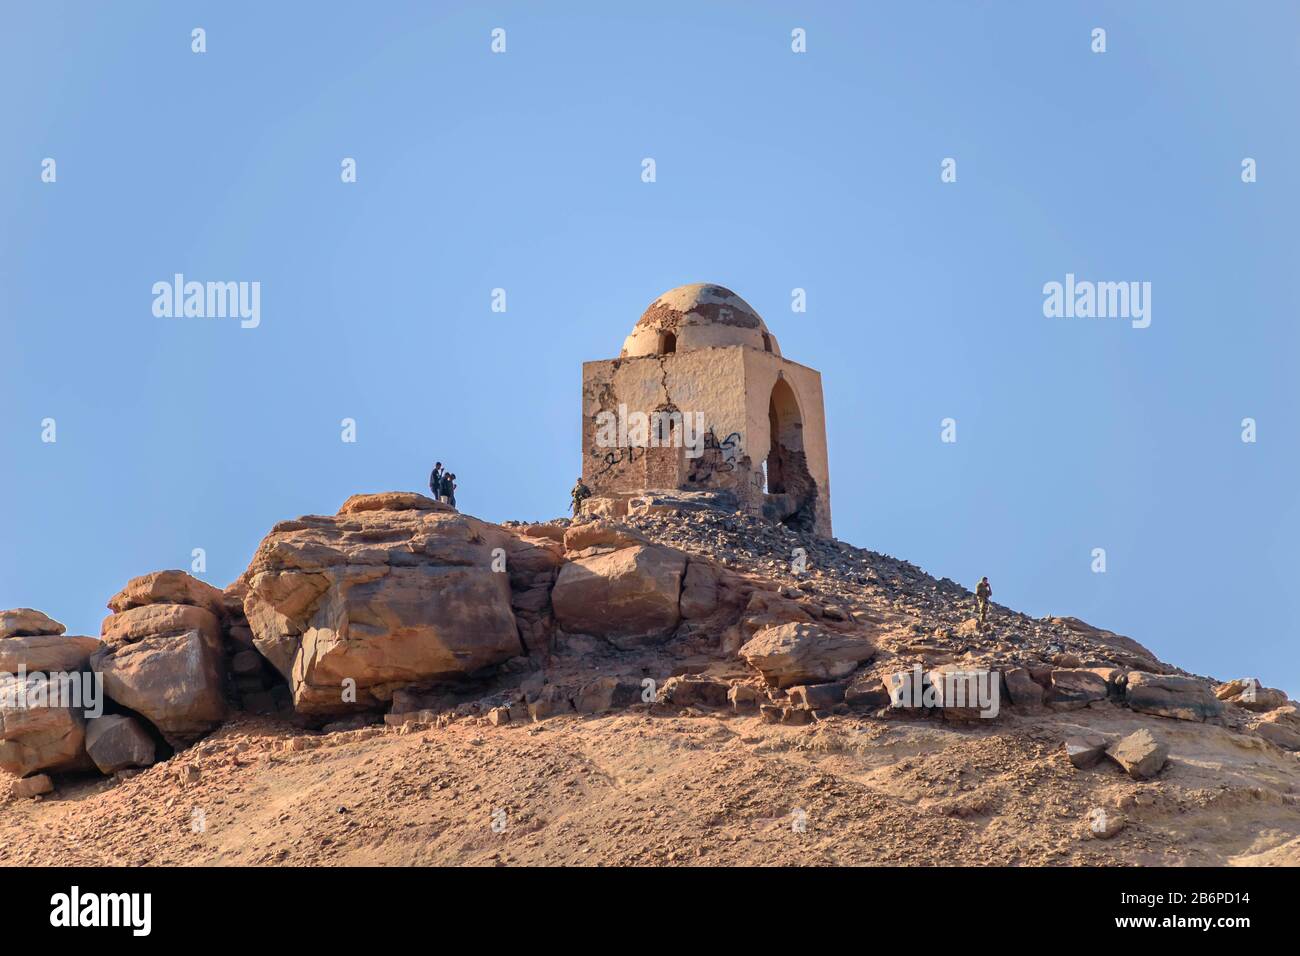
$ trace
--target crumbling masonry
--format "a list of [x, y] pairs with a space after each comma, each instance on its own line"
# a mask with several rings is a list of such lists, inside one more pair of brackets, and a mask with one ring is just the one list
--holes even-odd
[[[636, 324], [617, 359], [588, 362], [583, 365], [582, 476], [593, 494], [585, 508], [612, 516], [633, 512], [649, 492], [721, 492], [733, 494], [741, 510], [826, 536], [832, 534], [826, 436], [820, 373], [782, 357], [776, 340], [757, 313], [740, 297], [719, 285], [697, 284], [672, 289], [653, 302]], [[612, 443], [601, 423], [638, 414], [658, 417], [648, 435], [638, 435], [635, 428], [619, 429], [619, 439]], [[699, 420], [704, 426], [697, 436], [691, 426]]]

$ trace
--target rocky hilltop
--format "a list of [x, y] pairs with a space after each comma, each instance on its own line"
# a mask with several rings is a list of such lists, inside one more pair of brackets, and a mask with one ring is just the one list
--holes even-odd
[[[0, 811], [0, 860], [26, 863], [507, 862], [1300, 863], [1300, 719], [1295, 701], [1253, 679], [1217, 680], [1183, 672], [1134, 640], [1067, 617], [1032, 618], [996, 604], [984, 628], [973, 619], [971, 592], [903, 561], [738, 513], [724, 494], [650, 494], [622, 503], [619, 516], [494, 525], [417, 494], [387, 493], [351, 497], [334, 516], [304, 516], [272, 527], [240, 578], [222, 591], [177, 570], [136, 577], [110, 600], [99, 638], [65, 636], [63, 626], [34, 609], [0, 611], [0, 768], [13, 775], [12, 796]], [[102, 716], [53, 693], [69, 674], [103, 681]]]

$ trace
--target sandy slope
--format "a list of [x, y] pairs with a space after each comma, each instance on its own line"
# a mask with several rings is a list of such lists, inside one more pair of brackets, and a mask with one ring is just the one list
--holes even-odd
[[[67, 782], [49, 799], [9, 801], [0, 808], [0, 862], [7, 864], [847, 864], [1300, 864], [1300, 763], [1294, 755], [1222, 727], [1148, 718], [1105, 704], [1082, 711], [1031, 718], [1006, 715], [992, 726], [954, 727], [933, 719], [836, 717], [805, 727], [769, 725], [754, 717], [653, 713], [644, 708], [606, 717], [560, 717], [541, 724], [494, 727], [474, 719], [412, 732], [375, 728], [318, 736], [267, 720], [237, 720], [191, 752], [125, 781]], [[1137, 784], [1107, 762], [1091, 770], [1074, 770], [1060, 752], [1060, 738], [1081, 726], [1112, 733], [1150, 726], [1170, 742], [1171, 763], [1155, 782]], [[1082, 820], [1094, 805], [1122, 812], [1129, 826], [1108, 842], [1089, 838]], [[182, 768], [198, 767], [198, 781], [181, 782]]]

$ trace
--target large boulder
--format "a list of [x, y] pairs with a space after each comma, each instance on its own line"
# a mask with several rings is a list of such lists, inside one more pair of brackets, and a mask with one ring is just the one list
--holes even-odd
[[262, 542], [237, 587], [245, 590], [244, 608], [255, 646], [288, 680], [298, 712], [315, 715], [342, 713], [390, 701], [394, 690], [409, 684], [463, 677], [524, 653], [512, 600], [512, 582], [522, 588], [520, 613], [536, 623], [549, 612], [538, 595], [524, 595], [543, 585], [559, 561], [557, 544], [523, 537], [462, 514], [419, 494], [353, 495], [335, 516], [309, 516], [277, 524]]
[[682, 553], [657, 545], [638, 545], [567, 562], [560, 571], [551, 596], [557, 622], [564, 631], [603, 637], [616, 646], [624, 649], [662, 641], [672, 634], [681, 620], [679, 603], [687, 559]]
[[30, 798], [49, 793], [54, 790], [53, 782], [47, 774], [38, 774], [30, 777], [14, 781], [11, 786], [11, 794], [17, 798]]
[[88, 722], [86, 729], [86, 749], [91, 759], [99, 770], [108, 775], [125, 768], [150, 766], [155, 762], [156, 746], [154, 741], [135, 719], [124, 715], [103, 715]]
[[865, 636], [835, 632], [814, 624], [802, 623], [790, 623], [762, 629], [740, 649], [741, 656], [762, 675], [767, 682], [780, 688], [834, 681], [851, 673], [863, 662], [871, 659], [875, 652], [875, 644]]
[[1029, 671], [1023, 667], [1010, 667], [1003, 671], [1003, 681], [1013, 707], [1025, 712], [1034, 713], [1042, 710], [1045, 691], [1044, 687], [1033, 679]]
[[1068, 668], [1059, 668], [1051, 670], [1051, 680], [1046, 699], [1047, 704], [1056, 710], [1071, 710], [1085, 707], [1092, 703], [1105, 700], [1108, 695], [1108, 686], [1105, 678], [1088, 669]]
[[211, 643], [220, 643], [221, 625], [216, 615], [202, 607], [178, 604], [153, 604], [134, 608], [110, 615], [103, 620], [101, 627], [102, 639], [107, 643], [135, 642], [146, 637], [179, 635], [191, 630], [199, 630]]
[[86, 696], [90, 689], [84, 675], [91, 656], [102, 644], [94, 638], [62, 635], [63, 627], [38, 611], [20, 609], [5, 613], [5, 637], [0, 638], [0, 769], [22, 776], [40, 770], [78, 770], [88, 765], [84, 744], [84, 712], [97, 703]]
[[1104, 755], [1107, 747], [1107, 742], [1105, 736], [1094, 734], [1087, 734], [1066, 739], [1063, 746], [1067, 757], [1073, 766], [1079, 769], [1085, 769], [1097, 764]]
[[1125, 694], [1125, 701], [1130, 709], [1159, 716], [1192, 721], [1201, 721], [1222, 715], [1224, 706], [1208, 685], [1190, 677], [1163, 675], [1135, 671], [1129, 673]]
[[1295, 706], [1288, 705], [1276, 709], [1260, 716], [1251, 726], [1254, 733], [1282, 748], [1294, 751], [1300, 751], [1300, 714]]
[[124, 588], [112, 597], [107, 604], [109, 609], [118, 613], [142, 606], [158, 604], [175, 604], [201, 607], [219, 617], [223, 614], [222, 604], [223, 598], [222, 591], [180, 570], [164, 570], [154, 572], [131, 579]]
[[90, 658], [92, 670], [103, 675], [104, 690], [111, 699], [148, 719], [173, 747], [183, 747], [204, 735], [225, 717], [223, 681], [222, 649], [219, 642], [196, 629], [177, 635], [148, 636], [134, 641], [106, 644]]
[[729, 694], [731, 687], [729, 682], [706, 677], [690, 675], [680, 675], [669, 678], [659, 689], [658, 700], [663, 703], [670, 703], [677, 706], [725, 707], [730, 703]]
[[592, 549], [602, 549], [615, 550], [649, 543], [647, 538], [639, 532], [627, 526], [607, 520], [598, 519], [571, 526], [566, 530], [563, 536], [564, 547], [567, 552], [576, 553]]
[[1221, 701], [1239, 706], [1250, 711], [1263, 713], [1288, 705], [1288, 698], [1286, 693], [1278, 689], [1264, 687], [1257, 678], [1239, 678], [1215, 687], [1215, 697]]
[[429, 498], [419, 493], [403, 492], [384, 492], [369, 494], [361, 494], [350, 496], [339, 509], [338, 515], [354, 515], [367, 512], [432, 511], [455, 513], [455, 509], [449, 504]]
[[687, 619], [701, 619], [709, 617], [718, 609], [720, 600], [719, 589], [719, 575], [717, 569], [708, 563], [697, 558], [691, 558], [688, 563], [679, 604], [682, 616]]
[[1168, 757], [1168, 747], [1157, 739], [1149, 730], [1141, 729], [1110, 745], [1105, 751], [1106, 755], [1122, 767], [1133, 779], [1144, 780], [1154, 777], [1166, 764]]
[[19, 636], [0, 639], [0, 673], [14, 674], [24, 668], [29, 672], [77, 672], [87, 669], [89, 658], [101, 645], [100, 641], [92, 637], [47, 634], [43, 635]]
[[642, 688], [639, 682], [614, 676], [605, 676], [596, 679], [583, 686], [574, 699], [575, 709], [580, 713], [599, 713], [611, 710], [625, 709], [641, 702]]
[[66, 771], [86, 768], [88, 764], [85, 748], [85, 724], [82, 707], [53, 706], [54, 701], [70, 699], [60, 696], [60, 686], [66, 683], [42, 674], [29, 675], [24, 683], [9, 672], [0, 675], [0, 769], [19, 776], [25, 776], [40, 770]]
[[18, 608], [16, 609], [0, 610], [0, 639], [15, 637], [43, 635], [59, 635], [65, 633], [65, 626], [49, 617], [41, 611], [29, 608]]

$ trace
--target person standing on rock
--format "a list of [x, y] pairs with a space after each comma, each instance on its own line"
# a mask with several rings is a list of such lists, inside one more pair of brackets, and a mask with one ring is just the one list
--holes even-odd
[[977, 602], [978, 618], [981, 627], [985, 625], [987, 617], [989, 602], [992, 592], [987, 576], [983, 576], [977, 585], [975, 592]]
[[429, 480], [429, 485], [432, 496], [435, 500], [440, 500], [443, 475], [443, 466], [441, 462], [436, 462]]
[[452, 473], [447, 473], [443, 479], [444, 499], [454, 510], [456, 506], [455, 491], [457, 486], [455, 482], [456, 475]]
[[583, 482], [580, 476], [571, 492], [573, 516], [576, 518], [579, 514], [582, 502], [591, 496], [591, 491]]

